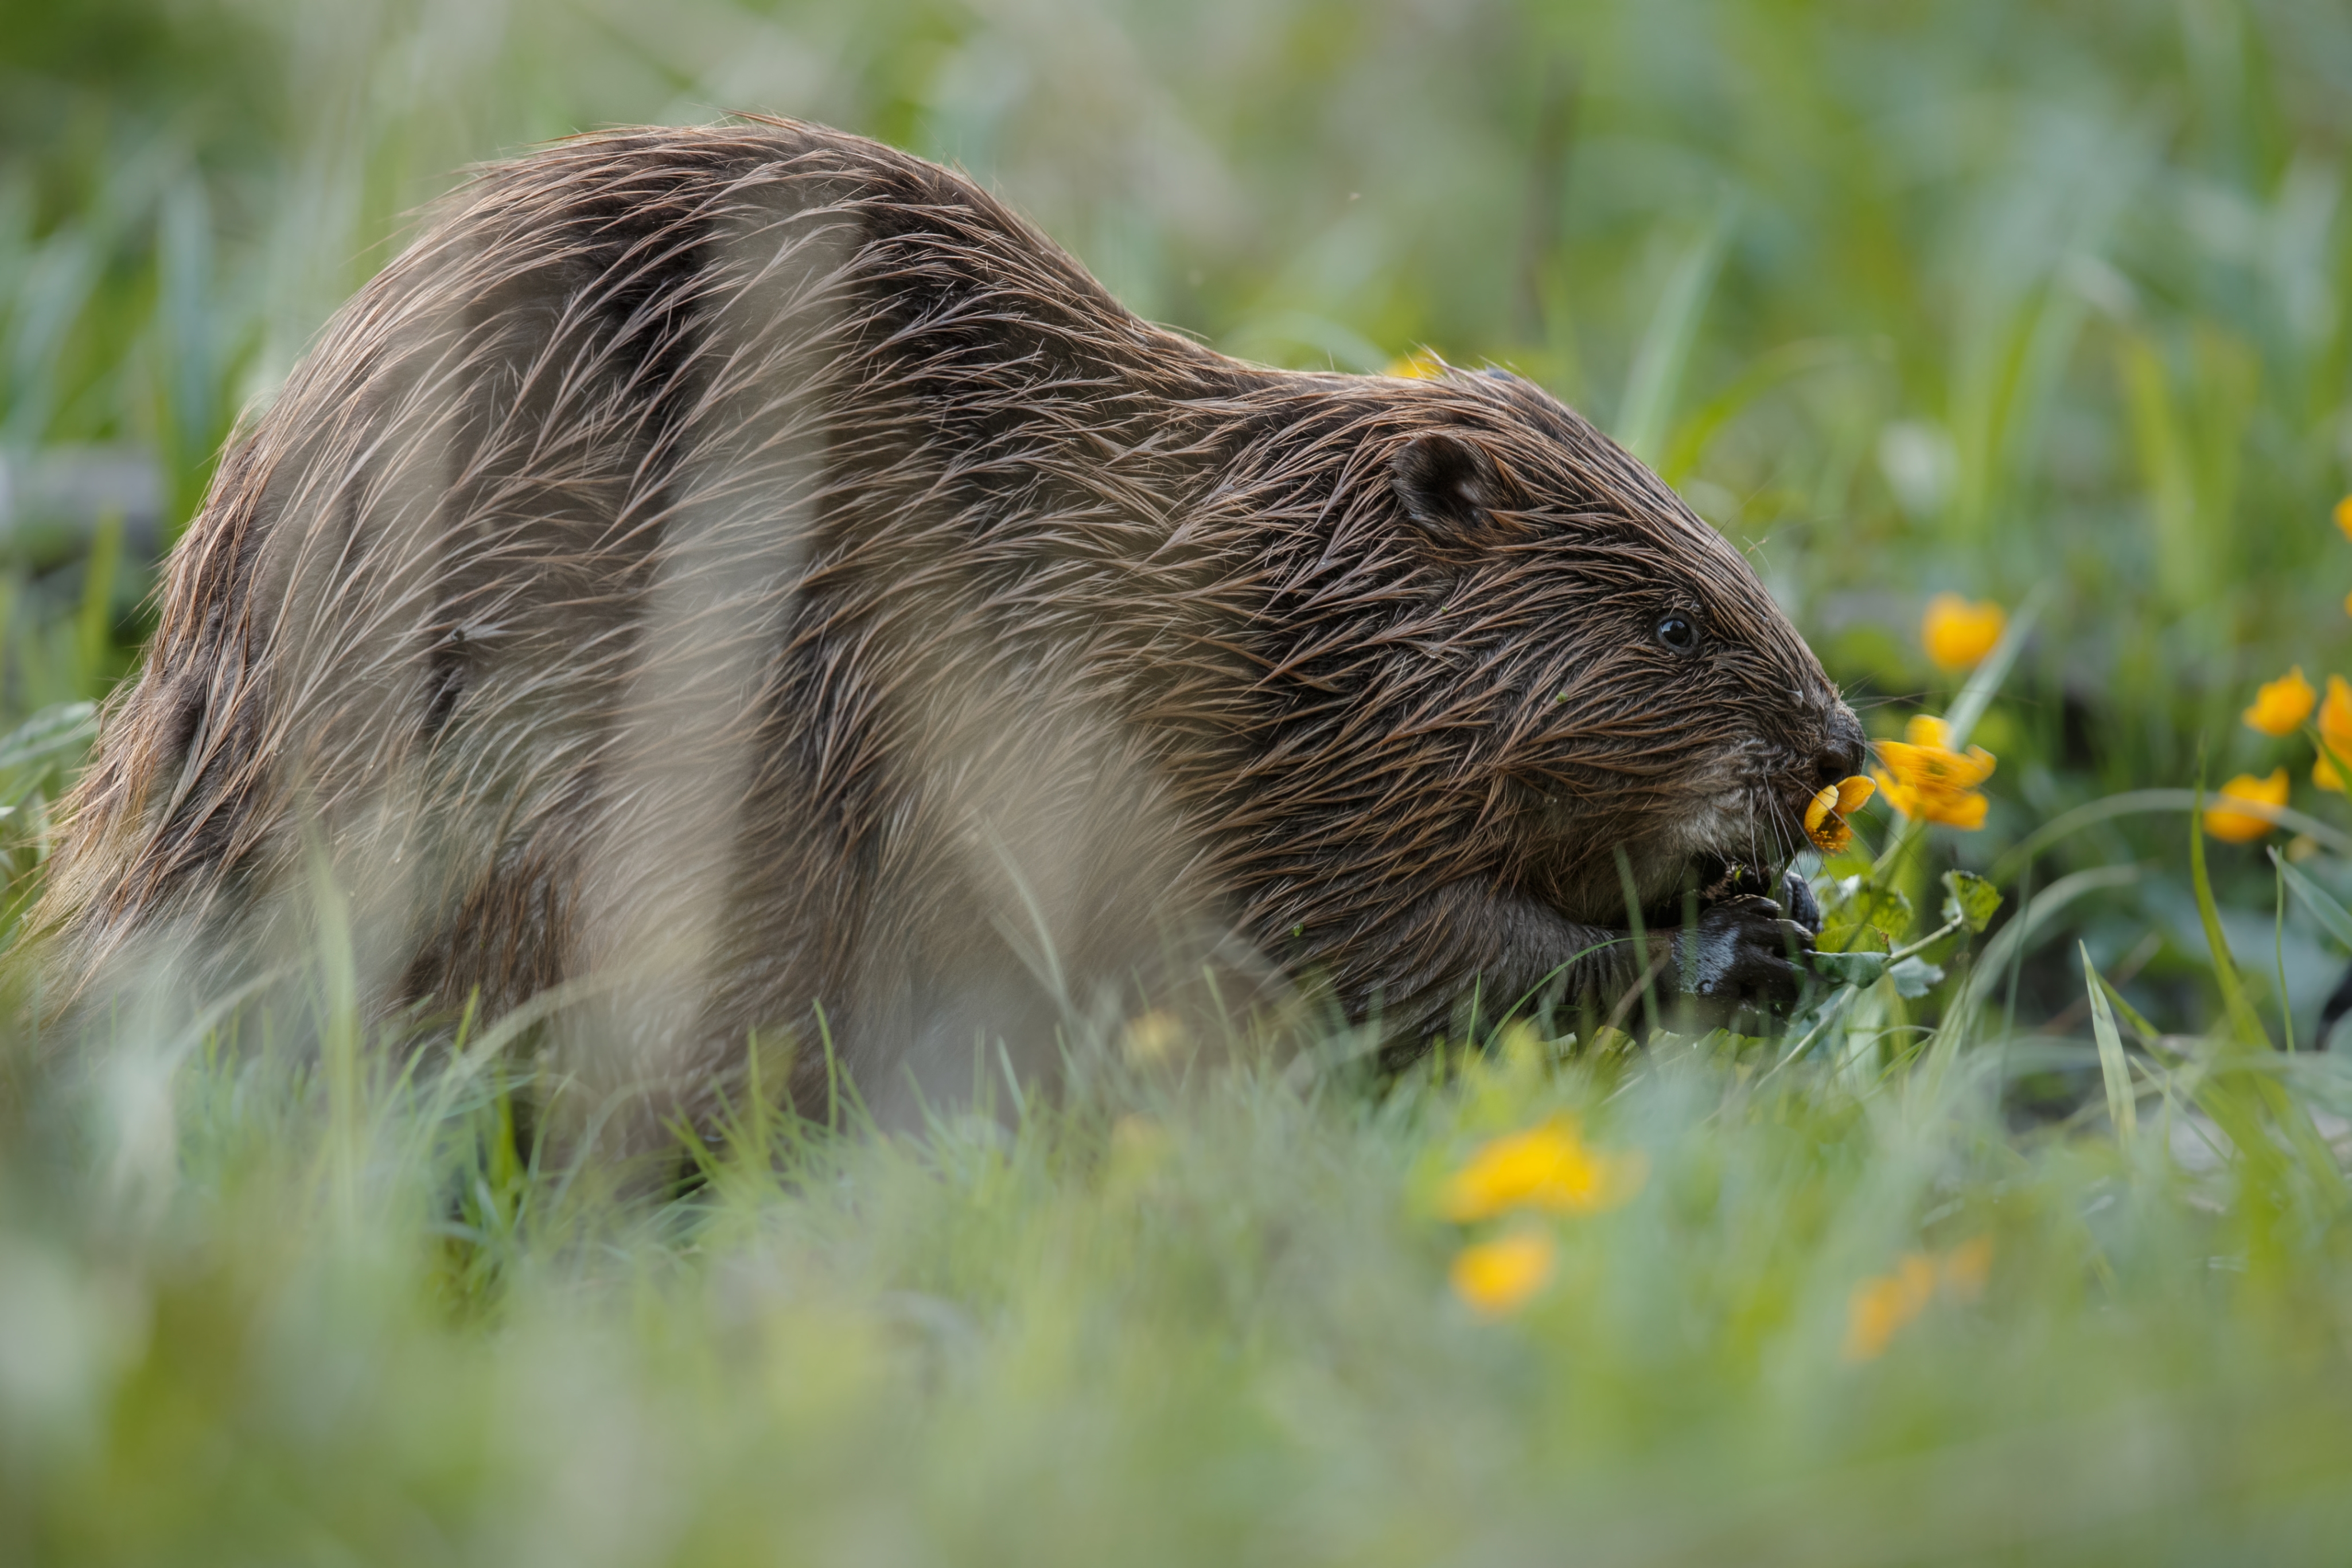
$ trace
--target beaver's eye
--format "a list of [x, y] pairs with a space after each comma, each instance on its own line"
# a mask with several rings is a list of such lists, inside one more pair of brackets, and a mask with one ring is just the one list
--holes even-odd
[[1682, 612], [1669, 612], [1660, 618], [1654, 630], [1659, 643], [1677, 654], [1688, 654], [1696, 651], [1701, 639], [1696, 621]]

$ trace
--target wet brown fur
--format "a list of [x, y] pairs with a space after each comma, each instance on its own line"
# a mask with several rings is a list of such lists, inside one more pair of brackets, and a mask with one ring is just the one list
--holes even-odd
[[[962, 177], [871, 142], [802, 124], [759, 122], [590, 135], [480, 172], [420, 239], [338, 315], [269, 410], [239, 439], [170, 566], [159, 632], [73, 798], [44, 914], [67, 990], [168, 946], [194, 988], [215, 992], [305, 939], [321, 874], [348, 898], [367, 1005], [499, 1011], [570, 984], [574, 1072], [692, 1098], [759, 1030], [829, 1041], [862, 1083], [936, 1082], [983, 1045], [1090, 1009], [1113, 1017], [1208, 955], [1255, 954], [1417, 1038], [1466, 991], [1612, 998], [1629, 982], [1621, 850], [1645, 902], [1668, 901], [1694, 858], [1786, 859], [1809, 793], [1859, 753], [1852, 715], [1742, 559], [1647, 470], [1533, 385], [1493, 372], [1423, 381], [1265, 371], [1131, 317], [1050, 242]], [[1680, 656], [1654, 634], [1666, 611], [1694, 617], [1705, 643]], [[795, 1069], [805, 1097], [824, 1071], [812, 1048]]]

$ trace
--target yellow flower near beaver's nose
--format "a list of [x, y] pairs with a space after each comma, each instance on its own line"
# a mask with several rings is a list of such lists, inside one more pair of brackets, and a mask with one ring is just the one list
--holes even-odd
[[[2337, 501], [2333, 509], [2333, 517], [2336, 525], [2348, 538], [2352, 539], [2352, 496], [2347, 496]], [[2347, 597], [2347, 609], [2352, 609], [2352, 597]]]
[[2278, 737], [2294, 733], [2311, 714], [2317, 702], [2317, 694], [2297, 664], [2284, 677], [2259, 686], [2254, 703], [2242, 711], [2243, 722], [2259, 732]]
[[1882, 741], [1875, 747], [1882, 766], [1873, 776], [1891, 804], [1908, 818], [1973, 831], [1983, 827], [1988, 802], [1978, 789], [1995, 768], [1996, 758], [1979, 747], [1969, 747], [1965, 755], [1950, 748], [1948, 728], [1940, 718], [1916, 715], [1907, 724], [1905, 742]]
[[[2268, 818], [2217, 803], [2205, 808], [2204, 827], [2209, 834], [2231, 842], [2247, 842], [2269, 834], [2275, 826]], [[2290, 783], [2287, 770], [2282, 766], [2265, 779], [2240, 774], [2221, 786], [2221, 794], [2223, 801], [2233, 800], [2283, 808], [2288, 800]]]
[[1540, 1232], [1524, 1232], [1466, 1247], [1455, 1258], [1450, 1270], [1451, 1282], [1457, 1296], [1482, 1317], [1501, 1317], [1525, 1304], [1542, 1287], [1553, 1270], [1557, 1248], [1551, 1237]]
[[1823, 787], [1808, 803], [1804, 815], [1804, 825], [1810, 840], [1824, 853], [1840, 852], [1852, 841], [1852, 829], [1843, 817], [1868, 801], [1876, 789], [1872, 779], [1853, 775], [1835, 785]]
[[1998, 643], [2006, 625], [2006, 614], [2000, 605], [1990, 601], [1972, 602], [1957, 593], [1940, 593], [1930, 599], [1923, 620], [1921, 636], [1924, 648], [1938, 666], [1950, 671], [1969, 668], [1980, 662]]

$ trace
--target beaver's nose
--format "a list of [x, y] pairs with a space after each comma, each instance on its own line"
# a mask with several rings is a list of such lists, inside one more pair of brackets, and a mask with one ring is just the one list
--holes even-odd
[[1823, 740], [1815, 762], [1814, 776], [1817, 787], [1832, 786], [1859, 772], [1865, 759], [1866, 739], [1858, 720], [1850, 710], [1840, 707], [1831, 716], [1825, 727]]

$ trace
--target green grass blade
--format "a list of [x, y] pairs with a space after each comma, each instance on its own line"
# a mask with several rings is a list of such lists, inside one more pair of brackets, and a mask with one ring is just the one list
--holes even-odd
[[1621, 444], [1645, 462], [1657, 459], [1672, 423], [1673, 413], [1735, 217], [1736, 205], [1727, 203], [1703, 235], [1685, 253], [1674, 267], [1635, 354], [1615, 433]]
[[2047, 604], [2052, 591], [2046, 583], [2033, 591], [2009, 619], [2002, 635], [1990, 653], [1979, 663], [1945, 715], [1949, 747], [1962, 747], [2000, 687]]
[[2288, 888], [2329, 933], [2347, 947], [2352, 947], [2352, 912], [2347, 912], [2341, 904], [2304, 873], [2273, 849], [2268, 853], [2283, 876]]
[[2127, 1062], [2113, 1012], [2108, 1006], [2104, 981], [2093, 966], [2086, 944], [2077, 943], [2084, 971], [2095, 1036], [2111, 1121], [2120, 1140], [2127, 1144], [2135, 1140], [2137, 1132], [2136, 1099]]
[[2205, 793], [2200, 780], [2197, 794], [2196, 809], [2190, 819], [2190, 869], [2193, 892], [2215, 976], [2233, 1036], [2240, 1044], [2253, 1050], [2272, 1050], [2272, 1041], [2245, 993], [2223, 931], [2212, 891], [2204, 846], [2203, 815]]

